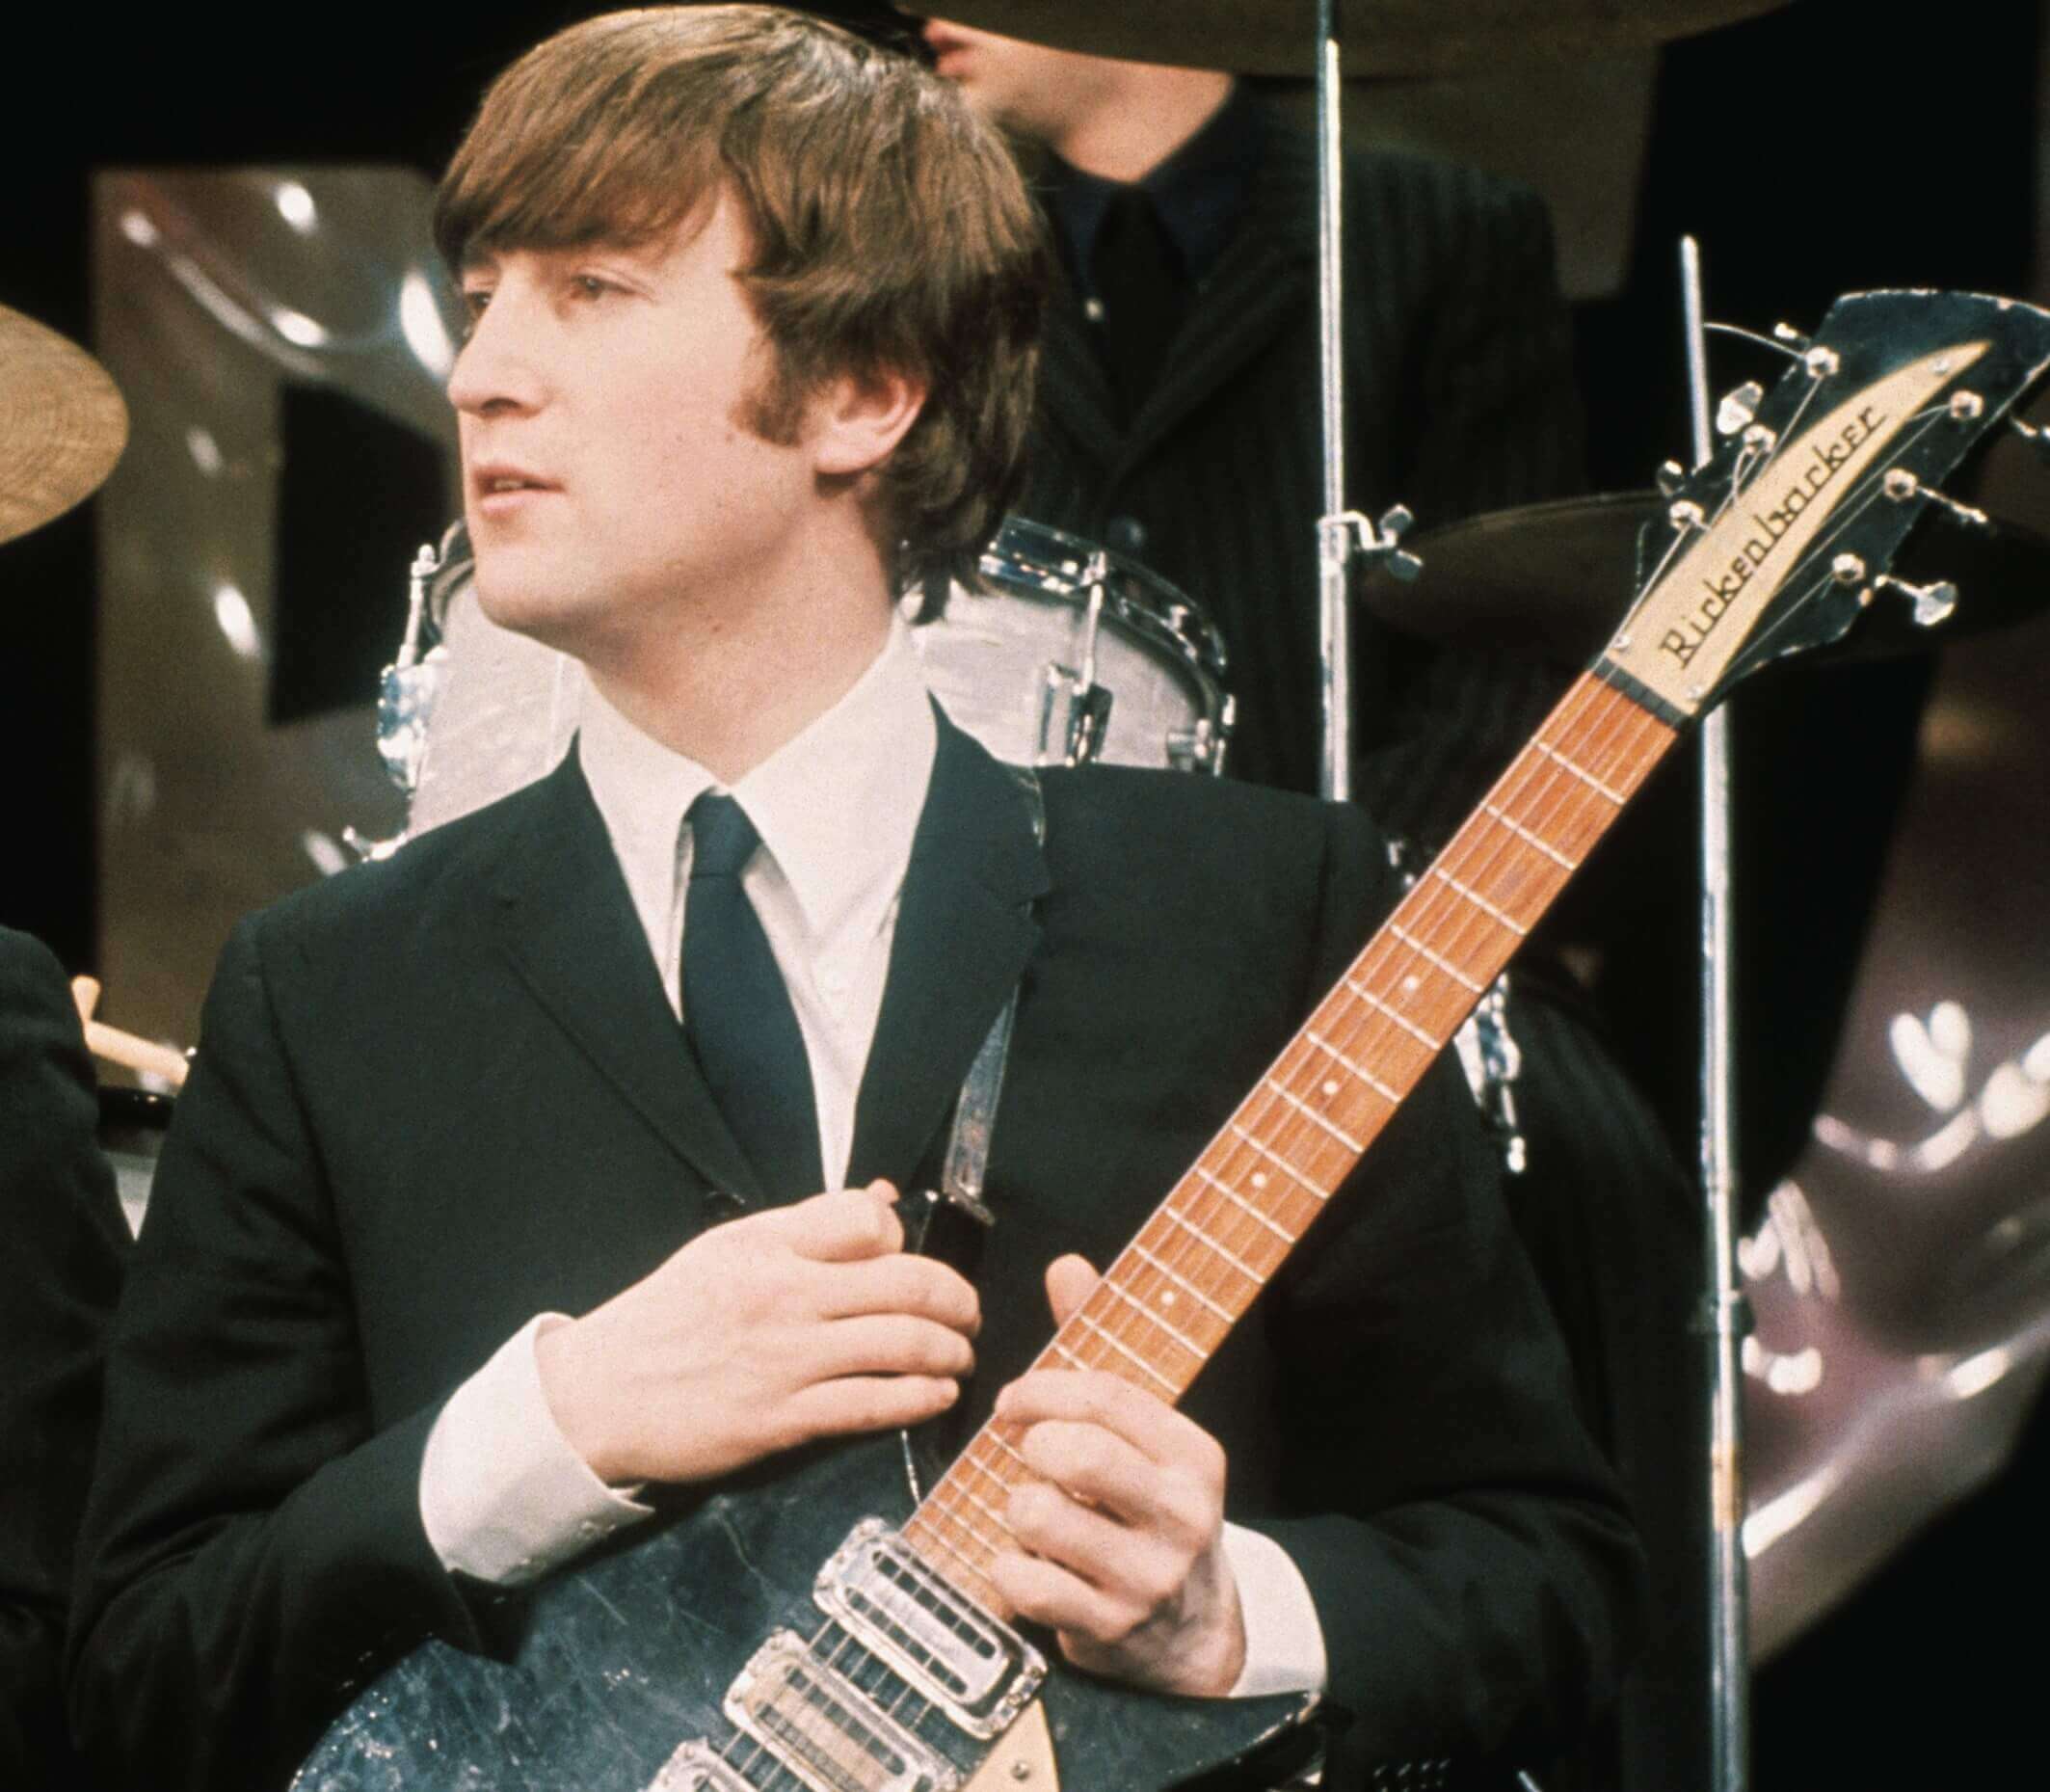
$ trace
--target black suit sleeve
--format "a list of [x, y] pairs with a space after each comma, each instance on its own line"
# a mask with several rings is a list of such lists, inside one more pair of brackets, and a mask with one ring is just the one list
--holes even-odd
[[57, 1678], [75, 1529], [90, 1467], [98, 1407], [101, 1335], [117, 1296], [127, 1240], [107, 1164], [97, 1150], [94, 1080], [61, 969], [49, 951], [29, 936], [0, 929], [0, 1785], [30, 1787], [68, 1783], [72, 1778]]
[[291, 1047], [276, 1019], [272, 956], [291, 957], [289, 932], [262, 917], [240, 927], [226, 950], [203, 1014], [201, 1046], [164, 1153], [110, 1352], [104, 1442], [83, 1530], [73, 1641], [73, 1724], [112, 1781], [168, 1789], [281, 1784], [353, 1689], [390, 1658], [431, 1634], [477, 1646], [473, 1617], [428, 1543], [418, 1513], [418, 1473], [433, 1408], [374, 1431], [363, 1384], [343, 1254], [318, 1147], [302, 1109]]
[[[1254, 1521], [1288, 1549], [1311, 1588], [1325, 1636], [1331, 1697], [1356, 1715], [1332, 1783], [1351, 1785], [1370, 1761], [1448, 1758], [1510, 1766], [1545, 1762], [1613, 1692], [1639, 1624], [1641, 1563], [1613, 1480], [1577, 1418], [1564, 1353], [1504, 1207], [1497, 1169], [1449, 1049], [1388, 1127], [1272, 1292], [1265, 1324], [1280, 1362], [1281, 1517]], [[1363, 914], [1378, 912], [1357, 816], [1334, 810], [1318, 996], [1351, 960]]]

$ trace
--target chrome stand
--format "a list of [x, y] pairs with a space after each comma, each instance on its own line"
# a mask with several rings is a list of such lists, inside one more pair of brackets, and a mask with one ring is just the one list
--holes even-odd
[[1319, 293], [1323, 454], [1323, 513], [1318, 522], [1322, 746], [1320, 792], [1327, 800], [1349, 801], [1352, 788], [1349, 590], [1354, 556], [1388, 560], [1391, 571], [1407, 580], [1416, 576], [1422, 564], [1397, 548], [1398, 539], [1414, 519], [1399, 505], [1386, 512], [1378, 526], [1367, 515], [1345, 509], [1344, 456], [1341, 85], [1337, 0], [1318, 0], [1317, 87], [1319, 151]]
[[[1705, 1289], [1697, 1324], [1712, 1346], [1709, 1426], [1711, 1792], [1741, 1792], [1748, 1778], [1747, 1588], [1743, 1540], [1744, 1499], [1742, 1466], [1742, 1342], [1750, 1325], [1749, 1308], [1737, 1278], [1737, 1208], [1732, 979], [1733, 923], [1730, 871], [1730, 749], [1727, 708], [1717, 707], [1702, 726], [1699, 803], [1702, 891], [1702, 961], [1700, 1170], [1705, 1203]], [[1693, 238], [1681, 242], [1681, 271], [1694, 464], [1700, 467], [1712, 453], [1699, 249]]]

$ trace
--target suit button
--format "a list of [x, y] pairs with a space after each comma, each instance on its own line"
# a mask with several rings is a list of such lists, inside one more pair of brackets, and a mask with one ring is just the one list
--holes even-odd
[[1148, 532], [1144, 524], [1136, 518], [1122, 514], [1109, 520], [1106, 530], [1106, 544], [1111, 549], [1122, 553], [1136, 554], [1143, 552], [1148, 541]]

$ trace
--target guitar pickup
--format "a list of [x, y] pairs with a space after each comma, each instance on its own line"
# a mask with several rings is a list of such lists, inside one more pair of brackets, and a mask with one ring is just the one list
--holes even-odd
[[957, 1770], [859, 1689], [828, 1660], [819, 1660], [794, 1632], [777, 1631], [762, 1645], [730, 1688], [725, 1702], [727, 1717], [815, 1792], [954, 1792], [961, 1782]]
[[1046, 1658], [1013, 1630], [952, 1587], [893, 1531], [877, 1518], [861, 1522], [820, 1572], [813, 1590], [816, 1602], [859, 1642], [941, 1710], [966, 1734], [985, 1742], [1003, 1732], [1032, 1698], [1046, 1675]]

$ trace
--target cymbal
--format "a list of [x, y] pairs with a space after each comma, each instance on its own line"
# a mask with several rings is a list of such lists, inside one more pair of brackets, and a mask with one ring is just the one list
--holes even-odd
[[0, 543], [13, 539], [72, 508], [99, 486], [117, 464], [128, 435], [128, 414], [117, 387], [96, 361], [60, 334], [7, 308], [0, 307]]
[[[1342, 59], [1347, 75], [1424, 74], [1493, 64], [1503, 57], [1532, 48], [1644, 45], [1691, 35], [1775, 10], [1786, 0], [1375, 0], [1344, 8], [1340, 25]], [[1318, 8], [1314, 0], [1166, 0], [1120, 7], [1107, 0], [940, 0], [939, 15], [999, 34], [1100, 56], [1269, 75], [1315, 74]]]
[[[1381, 565], [1369, 565], [1355, 586], [1362, 605], [1382, 621], [1426, 639], [1506, 649], [1576, 664], [1590, 660], [1619, 627], [1636, 583], [1637, 534], [1643, 523], [1662, 517], [1667, 500], [1650, 491], [1563, 500], [1491, 513], [1411, 536], [1402, 545], [1424, 560], [1424, 572], [1406, 584]], [[2050, 610], [2050, 537], [2010, 520], [1971, 528], [1934, 506], [1896, 559], [1894, 576], [1914, 585], [1949, 580], [1959, 589], [1956, 611], [1933, 629], [1914, 624], [1910, 603], [1897, 593], [1882, 590], [1844, 641], [1828, 650], [1831, 659], [1874, 659], [1930, 650], [1957, 637], [2033, 620]]]

